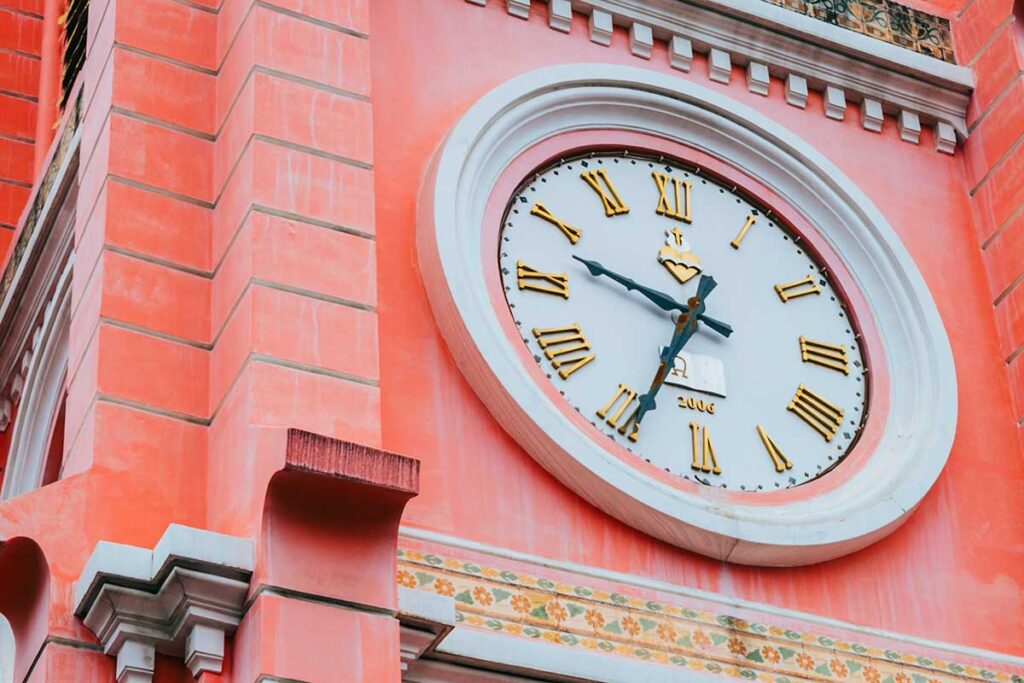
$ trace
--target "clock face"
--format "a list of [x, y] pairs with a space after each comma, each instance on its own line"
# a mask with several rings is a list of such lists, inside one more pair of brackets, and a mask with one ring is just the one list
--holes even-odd
[[641, 459], [675, 475], [713, 487], [764, 493], [797, 486], [826, 474], [848, 454], [857, 439], [867, 411], [867, 371], [857, 329], [840, 291], [831, 284], [827, 269], [779, 219], [734, 188], [682, 163], [633, 153], [598, 153], [559, 162], [533, 175], [512, 197], [502, 222], [497, 263], [511, 317], [535, 361], [566, 403], [605, 435]]

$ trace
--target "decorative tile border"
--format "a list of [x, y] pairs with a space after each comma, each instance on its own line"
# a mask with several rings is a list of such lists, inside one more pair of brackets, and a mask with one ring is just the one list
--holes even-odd
[[502, 632], [517, 637], [540, 639], [562, 646], [609, 653], [617, 656], [762, 683], [791, 683], [795, 680], [848, 681], [871, 683], [950, 683], [957, 681], [1024, 683], [1021, 674], [943, 660], [866, 645], [839, 638], [760, 623], [679, 604], [661, 602], [438, 555], [414, 549], [399, 549], [397, 582], [401, 586], [453, 598], [457, 611], [456, 622], [464, 626]]
[[950, 22], [946, 19], [906, 7], [890, 0], [761, 0], [771, 4], [907, 49], [950, 63], [956, 63], [951, 34]]

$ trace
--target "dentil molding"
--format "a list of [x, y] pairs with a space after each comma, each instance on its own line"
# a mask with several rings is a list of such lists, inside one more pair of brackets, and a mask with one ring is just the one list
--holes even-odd
[[97, 544], [75, 586], [76, 614], [101, 642], [104, 653], [117, 658], [116, 676], [118, 683], [148, 683], [152, 681], [156, 652], [181, 657], [196, 678], [203, 672], [220, 673], [224, 656], [225, 636], [233, 633], [239, 624], [254, 565], [254, 549], [252, 540], [171, 524], [153, 550], [102, 541]]
[[[843, 121], [846, 100], [871, 110], [861, 121], [866, 132], [881, 132], [883, 113], [895, 122], [908, 113], [918, 117], [922, 123], [932, 127], [936, 151], [952, 155], [958, 142], [967, 137], [966, 112], [974, 82], [971, 70], [767, 3], [754, 0], [571, 0], [571, 9], [588, 18], [591, 41], [609, 47], [614, 25], [629, 32], [631, 53], [643, 59], [651, 59], [650, 40], [666, 43], [671, 67], [688, 72], [693, 51], [709, 55], [709, 79], [726, 84], [732, 79], [731, 66], [745, 68], [750, 91], [769, 97], [765, 73], [789, 85], [792, 77], [798, 78], [797, 85], [829, 95], [822, 114]], [[511, 16], [528, 19], [531, 9], [550, 3], [540, 0], [496, 0], [505, 4]], [[571, 23], [566, 20], [565, 0], [550, 0], [551, 27], [568, 34]], [[786, 102], [802, 109], [807, 98], [791, 97], [787, 86]], [[918, 138], [901, 134], [902, 140], [918, 145]], [[466, 0], [475, 5], [485, 5], [487, 0]], [[841, 98], [844, 104], [841, 110], [834, 103]]]

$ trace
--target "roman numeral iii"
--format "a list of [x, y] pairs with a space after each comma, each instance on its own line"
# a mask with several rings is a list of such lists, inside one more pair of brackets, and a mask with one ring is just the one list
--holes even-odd
[[[616, 428], [620, 435], [626, 435], [628, 428], [633, 425], [628, 437], [633, 442], [637, 441], [639, 425], [635, 421], [639, 406], [639, 402], [636, 391], [624, 384], [620, 383], [615, 394], [601, 409], [596, 412], [598, 417], [605, 420], [609, 426]], [[629, 416], [620, 425], [620, 421], [625, 414]]]
[[536, 202], [531, 210], [531, 214], [539, 217], [557, 227], [570, 242], [571, 244], [575, 245], [582, 235], [583, 230], [568, 224], [554, 216], [541, 202]]
[[565, 299], [569, 299], [569, 288], [568, 277], [566, 273], [555, 274], [538, 271], [528, 266], [522, 261], [517, 261], [517, 285], [520, 290], [529, 290], [561, 296]]
[[814, 429], [828, 442], [832, 440], [841, 425], [844, 411], [825, 400], [801, 384], [794, 397], [786, 408], [799, 417], [808, 425]]
[[581, 178], [600, 196], [606, 216], [611, 217], [617, 215], [629, 213], [629, 207], [625, 205], [611, 182], [605, 169], [600, 167], [599, 169], [581, 173]]
[[577, 323], [569, 326], [554, 328], [533, 328], [532, 332], [545, 355], [551, 362], [552, 366], [564, 380], [596, 358], [596, 354], [586, 352], [592, 348]]
[[[659, 193], [659, 200], [655, 213], [687, 223], [692, 223], [690, 211], [691, 203], [691, 183], [683, 181], [679, 178], [660, 173], [655, 171], [652, 175]], [[674, 198], [674, 208], [669, 196], [671, 194]]]
[[821, 293], [821, 289], [810, 274], [804, 278], [791, 283], [774, 285], [774, 289], [784, 304], [789, 300], [812, 294], [818, 295]]
[[758, 425], [756, 430], [775, 467], [776, 472], [782, 472], [793, 467], [792, 462], [787, 458], [770, 438], [762, 427]]
[[691, 431], [692, 458], [691, 469], [707, 473], [720, 474], [721, 470], [717, 461], [707, 425], [703, 426], [696, 422], [691, 422], [689, 426]]
[[849, 371], [847, 354], [844, 346], [830, 344], [813, 340], [800, 336], [799, 341], [802, 361], [816, 364], [848, 375]]

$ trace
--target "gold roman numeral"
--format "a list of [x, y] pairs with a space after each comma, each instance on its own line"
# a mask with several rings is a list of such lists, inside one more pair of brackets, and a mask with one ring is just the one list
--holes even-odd
[[606, 216], [611, 217], [629, 212], [629, 207], [625, 205], [612, 184], [604, 168], [581, 173], [581, 178], [600, 196]]
[[[639, 406], [639, 402], [636, 391], [624, 384], [620, 383], [615, 394], [596, 414], [600, 418], [605, 420], [609, 426], [616, 428], [620, 435], [625, 435], [631, 424], [633, 428], [627, 437], [633, 442], [637, 441], [639, 425], [635, 422]], [[628, 414], [626, 420], [620, 424], [619, 423], [624, 414]], [[614, 413], [608, 414], [618, 405]], [[635, 401], [637, 406], [632, 407]]]
[[[691, 206], [691, 183], [683, 181], [679, 178], [660, 173], [656, 171], [651, 173], [659, 193], [659, 200], [655, 213], [687, 223], [692, 223], [690, 210]], [[669, 187], [670, 183], [673, 189], [674, 199], [674, 209], [669, 197]]]
[[568, 326], [553, 328], [533, 328], [532, 332], [546, 356], [563, 380], [596, 358], [596, 353], [584, 354], [592, 349], [577, 323]]
[[557, 227], [570, 242], [571, 244], [575, 245], [582, 235], [583, 230], [568, 224], [554, 216], [539, 200], [532, 208], [530, 213], [541, 218]]
[[735, 249], [739, 249], [744, 238], [751, 227], [755, 224], [756, 220], [754, 214], [749, 214], [744, 225], [734, 239], [729, 244]]
[[521, 259], [517, 264], [517, 282], [519, 290], [531, 290], [561, 296], [565, 299], [569, 299], [569, 285], [567, 273], [554, 274], [538, 271], [528, 266]]
[[698, 422], [690, 422], [692, 449], [692, 460], [691, 469], [707, 473], [720, 474], [721, 470], [717, 461], [707, 425], [702, 427]]
[[781, 451], [762, 428], [759, 424], [756, 428], [758, 434], [774, 465], [776, 472], [782, 472], [793, 467], [792, 463]]
[[819, 295], [822, 291], [811, 275], [807, 275], [805, 278], [791, 283], [774, 285], [774, 288], [783, 303], [789, 302], [788, 300], [812, 294]]
[[841, 425], [844, 411], [828, 402], [801, 384], [794, 397], [788, 405], [787, 410], [793, 412], [807, 424], [814, 429], [828, 442], [832, 440]]
[[802, 361], [816, 364], [848, 375], [849, 371], [847, 354], [844, 346], [825, 343], [813, 340], [800, 336], [799, 339]]

